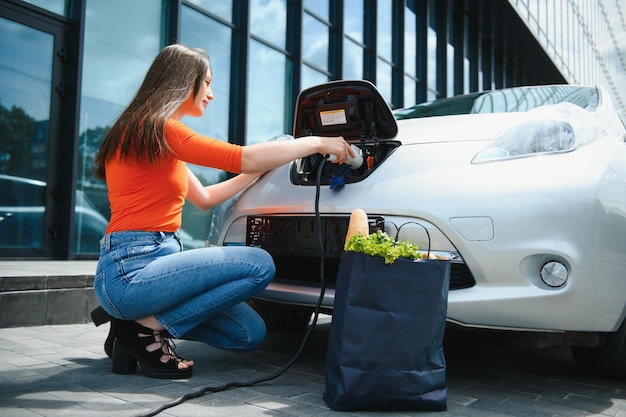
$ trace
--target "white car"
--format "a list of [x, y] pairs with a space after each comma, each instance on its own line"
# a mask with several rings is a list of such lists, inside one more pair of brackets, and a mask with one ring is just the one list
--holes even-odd
[[[270, 327], [306, 326], [321, 292], [319, 236], [316, 210], [320, 217], [324, 254], [326, 291], [321, 310], [332, 313], [335, 279], [350, 214], [357, 207], [370, 215], [372, 231], [377, 227], [395, 235], [395, 226], [416, 220], [429, 231], [432, 252], [453, 260], [448, 301], [448, 322], [461, 327], [512, 331], [513, 339], [527, 346], [569, 345], [579, 366], [597, 372], [626, 374], [626, 131], [604, 89], [595, 87], [563, 85], [510, 88], [443, 99], [392, 112], [373, 85], [365, 81], [338, 81], [306, 89], [299, 96], [295, 112], [293, 140], [309, 134], [342, 135], [361, 150], [364, 164], [338, 166], [325, 161], [323, 155], [313, 155], [268, 173], [213, 218], [209, 245], [253, 245], [265, 248], [273, 255], [277, 269], [275, 280], [254, 300]], [[404, 227], [399, 239], [415, 241], [424, 251], [429, 247], [425, 231], [419, 227]]]

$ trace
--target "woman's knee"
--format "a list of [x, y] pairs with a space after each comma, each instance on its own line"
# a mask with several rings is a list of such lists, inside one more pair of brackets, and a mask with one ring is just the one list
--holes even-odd
[[248, 248], [252, 251], [253, 255], [250, 259], [253, 259], [256, 271], [256, 275], [264, 282], [269, 283], [273, 278], [275, 276], [276, 270], [273, 258], [268, 252], [260, 248]]
[[260, 322], [262, 323], [252, 326], [248, 327], [248, 332], [246, 340], [239, 340], [237, 344], [238, 346], [237, 350], [241, 352], [248, 352], [256, 350], [264, 341], [266, 336], [266, 329], [265, 324], [261, 318]]

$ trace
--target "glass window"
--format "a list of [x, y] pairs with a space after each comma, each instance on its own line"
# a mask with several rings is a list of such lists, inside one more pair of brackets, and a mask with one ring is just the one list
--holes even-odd
[[343, 53], [343, 79], [355, 79], [359, 80], [363, 78], [363, 48], [352, 41], [350, 39], [344, 38]]
[[25, 0], [26, 2], [47, 10], [54, 13], [65, 16], [66, 14], [66, 0]]
[[[33, 132], [37, 124], [50, 119], [51, 84], [53, 58], [53, 44], [54, 40], [51, 34], [39, 31], [12, 21], [0, 18], [0, 48], [3, 52], [0, 56], [0, 108], [5, 116], [14, 121], [21, 120], [20, 124], [31, 125], [31, 129], [27, 129], [22, 133]], [[0, 172], [24, 175], [33, 175], [29, 168], [28, 155], [13, 154], [12, 151], [21, 149], [20, 143], [25, 141], [25, 137], [13, 138], [6, 133], [20, 127], [17, 123], [13, 129], [6, 125], [0, 132], [2, 136], [2, 153], [0, 157]], [[35, 175], [41, 179], [45, 179], [45, 170]], [[2, 121], [7, 124], [7, 118]]]
[[287, 12], [286, 0], [251, 0], [250, 5], [250, 27], [251, 33], [271, 43], [280, 48], [285, 49], [286, 45], [286, 34]]
[[463, 62], [463, 94], [466, 94], [470, 92], [470, 61], [468, 57], [464, 57]]
[[2, 216], [0, 223], [0, 247], [41, 247], [43, 242], [47, 169], [48, 129], [50, 117], [52, 72], [53, 68], [54, 38], [52, 34], [40, 31], [0, 17], [0, 112], [0, 212]]
[[[218, 1], [212, 0], [187, 0], [188, 2], [196, 5], [207, 11], [216, 15], [230, 22], [232, 19], [232, 0], [222, 0]], [[185, 25], [183, 22], [182, 26], [184, 29]]]
[[408, 7], [405, 7], [405, 18], [404, 41], [404, 68], [406, 73], [412, 76], [416, 76], [417, 47], [416, 38], [417, 31], [416, 22], [416, 13]]
[[412, 106], [416, 104], [416, 83], [414, 79], [410, 77], [405, 76], [404, 83], [404, 100], [402, 106], [404, 107], [408, 107]]
[[[247, 134], [246, 143], [249, 144], [266, 141], [271, 138], [285, 133], [284, 123], [286, 116], [286, 65], [286, 56], [264, 45], [257, 41], [251, 40], [250, 44], [248, 85], [247, 110]], [[291, 108], [288, 113], [291, 114]]]
[[231, 29], [224, 25], [188, 7], [183, 7], [181, 19], [181, 43], [187, 46], [201, 48], [209, 53], [213, 80], [211, 88], [214, 95], [214, 100], [210, 102], [206, 112], [202, 117], [187, 117], [182, 121], [199, 133], [222, 140], [228, 141], [228, 137], [230, 85], [231, 37]]
[[[123, 0], [110, 0], [105, 2], [97, 0], [88, 0], [86, 4], [85, 37], [83, 61], [79, 149], [78, 193], [84, 193], [94, 204], [95, 208], [107, 218], [110, 216], [105, 183], [93, 179], [93, 159], [105, 134], [117, 116], [130, 101], [137, 90], [154, 58], [161, 48], [162, 3], [149, 0], [137, 0], [130, 2]], [[77, 227], [77, 244], [81, 228]]]
[[329, 31], [327, 26], [307, 13], [304, 13], [303, 19], [302, 38], [302, 55], [304, 60], [313, 65], [325, 70], [328, 70]]
[[363, 43], [364, 13], [364, 0], [344, 0], [344, 33], [357, 42]]
[[392, 66], [378, 58], [377, 62], [376, 75], [376, 86], [382, 96], [388, 103], [392, 103]]
[[303, 90], [309, 87], [321, 84], [328, 82], [328, 78], [326, 74], [322, 73], [311, 68], [305, 65], [302, 67], [302, 71], [301, 76], [302, 76], [301, 85], [301, 89]]
[[[124, 0], [112, 0], [105, 2], [89, 0], [86, 9], [84, 58], [83, 63], [81, 109], [81, 130], [109, 127], [117, 115], [131, 100], [143, 79], [148, 68], [161, 48], [160, 38], [161, 6], [150, 0], [139, 0], [129, 3]], [[124, 14], [118, 13], [123, 8]]]
[[437, 79], [437, 37], [436, 24], [435, 5], [434, 0], [428, 3], [429, 11], [429, 23], [427, 31], [427, 84], [429, 92], [428, 97], [429, 101], [436, 97], [438, 88], [437, 87], [438, 80]]
[[455, 94], [454, 87], [454, 74], [455, 76], [454, 69], [455, 71], [454, 60], [455, 48], [450, 42], [447, 45], [447, 92], [447, 96], [452, 96]]
[[[186, 46], [201, 48], [208, 52], [212, 73], [212, 91], [215, 99], [210, 103], [202, 117], [185, 117], [182, 121], [200, 134], [226, 141], [228, 140], [230, 85], [231, 39], [231, 29], [219, 22], [188, 7], [182, 7], [180, 42]], [[184, 249], [191, 249], [202, 247], [209, 232], [211, 213], [206, 211], [198, 209], [189, 202], [185, 202], [182, 215], [182, 225], [180, 233]], [[224, 171], [192, 164], [188, 164], [192, 171], [204, 185], [214, 184], [226, 179], [227, 175]], [[230, 5], [224, 10], [220, 13], [230, 13]], [[218, 9], [216, 4], [212, 9]], [[213, 4], [222, 2], [210, 2]]]
[[304, 0], [303, 3], [305, 9], [309, 10], [317, 15], [327, 21], [329, 20], [329, 4], [328, 0]]
[[391, 0], [377, 0], [377, 54], [387, 60], [392, 62], [392, 4]]

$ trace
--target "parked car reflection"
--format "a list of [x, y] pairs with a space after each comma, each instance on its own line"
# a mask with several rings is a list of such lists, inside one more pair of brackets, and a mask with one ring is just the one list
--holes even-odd
[[[41, 247], [44, 233], [44, 223], [46, 182], [32, 179], [0, 174], [0, 188], [2, 192], [0, 196], [0, 247]], [[75, 208], [75, 222], [76, 232], [74, 250], [80, 253], [99, 253], [99, 241], [104, 234], [108, 221], [97, 209], [85, 193], [77, 189]]]

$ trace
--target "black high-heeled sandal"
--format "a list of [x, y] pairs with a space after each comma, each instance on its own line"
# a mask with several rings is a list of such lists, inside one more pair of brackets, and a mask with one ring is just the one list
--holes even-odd
[[[113, 360], [112, 369], [115, 374], [129, 374], [134, 372], [139, 361], [147, 377], [167, 379], [184, 379], [192, 376], [193, 367], [179, 369], [177, 364], [185, 360], [174, 353], [174, 349], [169, 342], [169, 333], [165, 331], [158, 331], [147, 328], [134, 321], [119, 321], [113, 345]], [[148, 351], [147, 347], [155, 343], [159, 345], [154, 351]], [[164, 363], [160, 360], [164, 356], [169, 356], [168, 361]], [[162, 347], [166, 347], [166, 353]]]
[[107, 356], [110, 358], [112, 357], [113, 346], [116, 330], [117, 325], [120, 320], [116, 319], [111, 316], [100, 306], [95, 309], [91, 311], [90, 315], [96, 327], [97, 327], [107, 322], [110, 322], [110, 327], [109, 332], [106, 339], [104, 343], [104, 350]]

